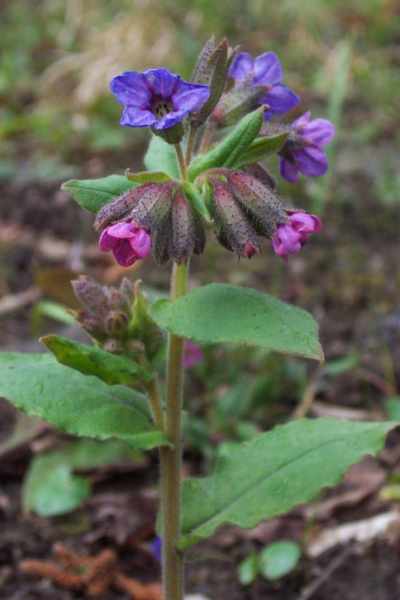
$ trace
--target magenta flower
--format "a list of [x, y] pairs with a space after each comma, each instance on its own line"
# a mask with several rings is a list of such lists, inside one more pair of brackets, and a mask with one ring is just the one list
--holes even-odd
[[320, 219], [316, 216], [303, 211], [293, 210], [287, 210], [288, 220], [286, 223], [278, 225], [277, 229], [272, 239], [273, 249], [278, 256], [285, 258], [289, 255], [298, 253], [306, 242], [311, 234], [320, 231], [322, 226]]
[[189, 340], [185, 342], [184, 350], [183, 363], [184, 368], [189, 369], [194, 367], [203, 361], [204, 357], [203, 351], [200, 346]]
[[134, 71], [127, 71], [113, 78], [110, 85], [111, 91], [124, 108], [120, 122], [121, 126], [138, 127], [151, 127], [158, 131], [170, 128], [182, 121], [185, 116], [200, 109], [209, 98], [209, 89], [208, 85], [190, 83], [183, 80], [178, 75], [174, 74], [163, 68], [147, 69], [142, 73]]
[[261, 100], [261, 104], [266, 104], [269, 108], [265, 114], [265, 118], [267, 119], [276, 114], [282, 114], [287, 112], [296, 106], [300, 100], [296, 94], [282, 83], [283, 75], [283, 70], [280, 62], [276, 54], [272, 52], [267, 52], [253, 59], [249, 53], [242, 52], [235, 57], [230, 68], [229, 75], [238, 82], [243, 82], [247, 81], [257, 87], [264, 87], [266, 92], [265, 96]]
[[102, 232], [99, 239], [99, 248], [103, 251], [112, 251], [116, 260], [121, 266], [128, 267], [135, 263], [137, 260], [145, 258], [150, 252], [151, 248], [151, 239], [146, 230], [142, 228], [132, 221], [128, 222], [124, 221], [106, 227]]
[[291, 127], [291, 131], [288, 139], [280, 153], [280, 171], [282, 176], [289, 182], [296, 182], [299, 177], [299, 173], [314, 177], [324, 175], [328, 168], [328, 161], [323, 147], [328, 144], [333, 138], [335, 134], [335, 127], [329, 120], [319, 118], [311, 120], [311, 113], [307, 112], [294, 121]]

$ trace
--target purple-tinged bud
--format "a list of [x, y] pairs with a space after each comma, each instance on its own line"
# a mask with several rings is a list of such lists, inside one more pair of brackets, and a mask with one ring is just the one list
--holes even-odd
[[287, 219], [286, 212], [277, 196], [259, 179], [248, 172], [240, 171], [234, 171], [229, 173], [228, 180], [235, 197], [247, 216], [252, 225], [258, 234], [267, 237], [272, 237], [279, 223], [284, 223]]
[[289, 255], [298, 253], [306, 242], [311, 234], [320, 231], [322, 226], [320, 219], [316, 216], [299, 210], [287, 210], [288, 217], [287, 222], [282, 224], [278, 225], [277, 229], [272, 240], [272, 245], [276, 254], [286, 259]]
[[112, 336], [118, 336], [122, 334], [127, 329], [128, 323], [128, 315], [121, 311], [115, 310], [111, 310], [108, 314], [105, 320], [105, 327], [107, 332]]
[[197, 212], [195, 212], [181, 189], [178, 189], [173, 200], [171, 217], [172, 221], [172, 229], [170, 251], [171, 258], [178, 263], [184, 262], [188, 260], [192, 254], [200, 254], [204, 251], [205, 243], [205, 235], [203, 227]]
[[133, 219], [137, 223], [142, 227], [150, 231], [151, 235], [155, 234], [160, 225], [167, 219], [171, 209], [172, 198], [177, 187], [176, 182], [167, 182], [163, 183], [153, 183], [140, 198], [138, 202], [129, 214], [129, 218]]
[[241, 169], [250, 175], [251, 175], [257, 179], [268, 188], [273, 191], [275, 191], [277, 186], [275, 180], [266, 168], [262, 166], [258, 163], [255, 163], [244, 167]]
[[224, 91], [230, 62], [229, 57], [230, 49], [227, 39], [222, 40], [217, 46], [212, 38], [203, 49], [196, 67], [194, 74], [194, 81], [207, 84], [210, 90], [210, 96], [198, 113], [194, 114], [191, 118], [193, 125], [197, 127], [204, 123], [216, 106]]
[[80, 304], [91, 314], [96, 316], [101, 319], [108, 313], [109, 307], [109, 301], [107, 292], [105, 287], [96, 282], [95, 280], [85, 275], [80, 275], [79, 279], [70, 281], [73, 289], [75, 296]]
[[150, 253], [151, 247], [151, 240], [150, 236], [146, 230], [133, 221], [129, 222], [125, 221], [106, 227], [102, 232], [99, 241], [100, 250], [105, 252], [112, 251], [115, 259], [121, 266], [127, 267], [132, 265], [137, 261], [146, 257]]
[[221, 244], [229, 250], [234, 252], [240, 256], [248, 258], [259, 252], [259, 245], [257, 233], [248, 219], [243, 209], [238, 202], [232, 192], [228, 182], [221, 181], [220, 177], [214, 177], [209, 180], [212, 187], [213, 197], [212, 201], [213, 207], [214, 218], [217, 228], [217, 236]]
[[184, 348], [183, 361], [183, 365], [185, 369], [189, 369], [194, 367], [201, 363], [204, 359], [204, 354], [200, 346], [189, 340], [185, 342]]
[[307, 176], [315, 177], [324, 175], [328, 168], [328, 162], [324, 148], [333, 138], [335, 134], [335, 127], [331, 122], [325, 119], [315, 119], [311, 120], [311, 113], [307, 112], [292, 123], [288, 139], [279, 153], [280, 155], [280, 171], [282, 176], [288, 181], [292, 183], [297, 182], [300, 172]]
[[152, 193], [156, 184], [151, 183], [147, 183], [132, 189], [117, 197], [112, 201], [103, 206], [98, 212], [94, 223], [94, 227], [96, 231], [100, 231], [112, 223], [126, 219], [133, 208], [138, 202], [142, 198]]

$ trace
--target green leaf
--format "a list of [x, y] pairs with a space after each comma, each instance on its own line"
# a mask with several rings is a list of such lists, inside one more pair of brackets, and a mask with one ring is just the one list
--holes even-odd
[[257, 553], [253, 552], [242, 561], [239, 566], [238, 571], [239, 580], [242, 585], [246, 586], [252, 584], [255, 580], [258, 574], [258, 558]]
[[168, 443], [164, 434], [155, 429], [151, 421], [145, 397], [137, 392], [120, 385], [109, 386], [96, 377], [84, 375], [77, 371], [59, 364], [52, 356], [45, 354], [15, 353], [0, 353], [0, 395], [31, 416], [38, 416], [62, 430], [75, 435], [104, 439], [117, 438], [127, 441], [134, 447], [147, 449]]
[[269, 544], [260, 554], [259, 559], [259, 571], [267, 580], [277, 580], [294, 570], [300, 560], [301, 554], [301, 549], [297, 543], [290, 541], [280, 541]]
[[87, 375], [94, 375], [111, 385], [116, 384], [135, 385], [144, 381], [149, 381], [153, 375], [131, 359], [124, 356], [116, 355], [108, 352], [98, 347], [86, 345], [61, 336], [53, 335], [44, 336], [40, 340], [55, 356], [59, 363], [77, 370]]
[[129, 181], [132, 181], [138, 184], [153, 183], [161, 183], [171, 181], [171, 177], [165, 173], [161, 171], [145, 171], [133, 173], [128, 170], [126, 173], [126, 177], [127, 177]]
[[245, 152], [238, 156], [233, 167], [240, 167], [257, 162], [268, 157], [269, 156], [278, 152], [283, 146], [288, 136], [288, 132], [280, 132], [279, 134], [256, 138], [250, 145]]
[[124, 459], [133, 458], [132, 452], [126, 444], [118, 441], [99, 442], [92, 440], [82, 440], [66, 445], [63, 449], [35, 457], [31, 463], [23, 487], [22, 499], [24, 511], [33, 511], [44, 517], [55, 516], [66, 513], [77, 508], [89, 497], [91, 490], [90, 482], [86, 478], [74, 475], [73, 470], [77, 469], [86, 470], [119, 462]]
[[330, 376], [337, 376], [354, 369], [359, 366], [360, 362], [360, 356], [356, 354], [350, 354], [330, 361], [325, 364], [323, 369], [323, 373]]
[[313, 499], [321, 489], [337, 484], [348, 467], [359, 460], [366, 454], [375, 454], [383, 447], [385, 434], [399, 423], [393, 422], [348, 422], [332, 419], [302, 419], [276, 428], [232, 449], [231, 455], [218, 458], [214, 475], [201, 479], [189, 479], [184, 482], [183, 499], [182, 536], [178, 546], [183, 549], [213, 534], [218, 527], [228, 523], [246, 528], [253, 528], [261, 521], [287, 512], [295, 506]]
[[199, 156], [193, 161], [189, 168], [189, 177], [192, 182], [199, 174], [209, 169], [224, 166], [229, 167], [235, 165], [239, 158], [257, 136], [263, 124], [263, 120], [264, 108], [262, 107], [245, 116], [224, 139], [207, 153]]
[[161, 171], [174, 179], [178, 179], [180, 174], [175, 151], [174, 146], [164, 141], [161, 137], [153, 135], [144, 159], [144, 164], [149, 171]]
[[154, 304], [151, 309], [152, 317], [160, 327], [179, 336], [195, 340], [200, 343], [234, 343], [252, 345], [287, 354], [322, 360], [323, 354], [318, 339], [318, 327], [313, 318], [304, 310], [284, 303], [277, 299], [252, 289], [224, 284], [211, 284], [196, 289], [175, 301], [161, 300]]
[[385, 404], [386, 412], [390, 420], [400, 420], [400, 396], [392, 396], [385, 399]]
[[62, 189], [69, 192], [77, 203], [83, 208], [91, 212], [96, 213], [106, 204], [110, 202], [114, 198], [122, 194], [135, 186], [134, 182], [128, 180], [126, 176], [118, 175], [111, 175], [103, 178], [84, 180], [69, 180], [62, 185]]

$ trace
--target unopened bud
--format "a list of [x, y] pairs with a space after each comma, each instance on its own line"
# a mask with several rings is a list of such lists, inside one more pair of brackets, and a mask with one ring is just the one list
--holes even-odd
[[82, 274], [77, 280], [72, 280], [71, 283], [75, 296], [80, 304], [89, 312], [101, 319], [107, 314], [109, 307], [109, 301], [106, 289], [93, 279]]
[[102, 231], [108, 224], [125, 219], [132, 209], [142, 197], [150, 192], [153, 185], [152, 183], [147, 183], [130, 190], [117, 197], [109, 203], [105, 204], [98, 212], [94, 223], [94, 227], [96, 231]]
[[213, 209], [215, 222], [217, 226], [217, 236], [220, 242], [229, 250], [234, 252], [240, 256], [249, 258], [259, 251], [259, 244], [256, 231], [248, 220], [245, 213], [230, 190], [229, 184], [223, 182], [218, 178], [213, 178], [211, 182], [213, 193]]
[[182, 190], [179, 189], [176, 193], [172, 205], [172, 212], [171, 216], [172, 222], [171, 243], [170, 248], [171, 258], [178, 263], [186, 261], [193, 253], [200, 254], [203, 252], [205, 244], [205, 233], [200, 219], [188, 202]]
[[114, 336], [120, 336], [127, 329], [128, 323], [128, 316], [121, 311], [111, 310], [108, 314], [105, 320], [105, 328], [107, 333]]
[[274, 193], [258, 179], [252, 175], [243, 171], [234, 171], [229, 173], [228, 180], [235, 197], [247, 216], [252, 225], [259, 235], [272, 237], [276, 230], [278, 224], [286, 222], [287, 218], [286, 212], [280, 201]]

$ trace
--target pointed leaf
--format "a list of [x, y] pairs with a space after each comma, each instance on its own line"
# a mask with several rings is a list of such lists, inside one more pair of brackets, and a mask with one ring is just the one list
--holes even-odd
[[152, 317], [161, 328], [180, 336], [202, 343], [234, 343], [258, 346], [275, 351], [320, 360], [324, 357], [318, 339], [318, 327], [313, 318], [304, 310], [284, 303], [277, 299], [252, 289], [224, 284], [211, 284], [196, 289], [175, 301], [161, 300], [153, 305], [151, 311]]
[[161, 171], [145, 171], [134, 173], [126, 170], [126, 176], [128, 180], [134, 182], [138, 184], [151, 183], [162, 183], [166, 182], [171, 181], [171, 177], [165, 173]]
[[151, 379], [152, 375], [142, 367], [131, 359], [105, 351], [98, 347], [86, 345], [61, 336], [53, 335], [42, 337], [40, 341], [54, 354], [59, 363], [77, 370], [87, 375], [95, 375], [110, 385], [115, 384], [135, 385]]
[[103, 439], [118, 438], [128, 442], [135, 448], [150, 448], [167, 443], [164, 434], [155, 429], [151, 421], [145, 397], [137, 392], [121, 385], [109, 386], [96, 377], [84, 375], [77, 371], [59, 364], [52, 356], [45, 354], [15, 353], [0, 353], [0, 395], [31, 416], [38, 416], [62, 430], [72, 434]]
[[182, 533], [179, 547], [183, 549], [213, 534], [218, 527], [228, 523], [246, 528], [255, 527], [260, 521], [285, 513], [295, 506], [313, 499], [322, 488], [336, 484], [350, 465], [358, 461], [366, 454], [376, 454], [383, 447], [385, 434], [399, 424], [395, 422], [349, 422], [331, 419], [302, 419], [276, 428], [232, 449], [230, 456], [219, 457], [214, 474], [202, 479], [189, 479], [184, 483]]
[[69, 192], [77, 203], [83, 208], [94, 213], [98, 212], [103, 206], [130, 189], [136, 186], [135, 182], [129, 181], [126, 176], [118, 175], [111, 175], [103, 178], [84, 180], [69, 180], [62, 185], [62, 189]]
[[149, 171], [161, 171], [174, 179], [179, 179], [179, 170], [174, 146], [164, 141], [161, 137], [153, 135], [144, 159], [144, 164]]
[[192, 163], [189, 168], [189, 178], [192, 181], [203, 172], [212, 168], [225, 166], [229, 167], [234, 165], [242, 154], [249, 146], [257, 136], [263, 124], [264, 107], [260, 108], [250, 113], [243, 118], [224, 139], [208, 152], [197, 157]]
[[256, 138], [243, 154], [239, 155], [233, 167], [241, 167], [246, 165], [255, 163], [269, 156], [278, 152], [283, 146], [288, 136], [288, 132], [281, 132], [275, 135]]

